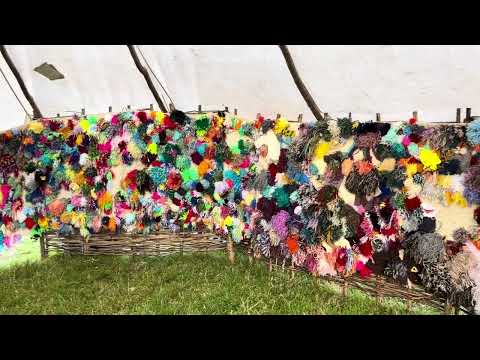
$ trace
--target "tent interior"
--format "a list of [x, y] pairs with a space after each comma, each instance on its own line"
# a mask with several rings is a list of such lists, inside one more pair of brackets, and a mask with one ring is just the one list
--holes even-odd
[[[355, 120], [375, 120], [375, 113], [380, 113], [384, 121], [407, 120], [415, 110], [422, 122], [454, 121], [456, 109], [469, 107], [474, 109], [480, 107], [480, 73], [477, 68], [480, 58], [480, 46], [358, 45], [325, 46], [296, 45], [289, 48], [300, 76], [321, 110], [333, 117], [344, 117], [350, 112]], [[178, 110], [196, 110], [199, 104], [205, 109], [237, 108], [240, 116], [253, 117], [259, 112], [268, 117], [278, 114], [294, 119], [301, 113], [305, 121], [313, 121], [314, 117], [296, 87], [279, 47], [275, 45], [138, 45], [137, 49], [142, 63], [149, 71], [157, 90], [166, 104], [173, 103]], [[105, 113], [111, 105], [114, 112], [125, 110], [129, 104], [132, 109], [148, 108], [151, 103], [157, 108], [155, 100], [142, 75], [137, 69], [126, 45], [5, 45], [27, 88], [45, 117], [67, 116], [84, 109], [88, 114]], [[33, 111], [4, 59], [0, 56], [0, 68], [5, 76], [0, 76], [0, 105], [4, 113], [0, 126], [0, 131], [23, 125]], [[63, 75], [62, 79], [51, 80], [33, 69], [45, 63], [51, 64]]]

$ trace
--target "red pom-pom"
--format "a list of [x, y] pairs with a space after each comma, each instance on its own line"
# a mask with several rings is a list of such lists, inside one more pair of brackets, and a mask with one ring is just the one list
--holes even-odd
[[143, 112], [138, 112], [136, 115], [141, 122], [143, 123], [147, 122], [147, 115], [146, 113], [142, 111]]
[[295, 254], [299, 249], [298, 238], [299, 240], [299, 235], [297, 234], [289, 234], [287, 238], [287, 246], [291, 254]]
[[175, 129], [177, 125], [177, 124], [170, 119], [171, 118], [165, 115], [164, 119], [163, 120], [163, 127], [164, 127], [168, 129]]
[[191, 158], [193, 162], [197, 165], [198, 165], [202, 162], [203, 158], [198, 152], [195, 152], [191, 154]]
[[421, 200], [417, 197], [413, 197], [415, 198], [407, 199], [405, 201], [405, 206], [408, 211], [413, 211], [421, 206]]
[[418, 144], [422, 141], [422, 137], [420, 135], [416, 134], [410, 134], [409, 137], [410, 141], [414, 143]]
[[278, 169], [277, 165], [271, 163], [268, 168], [269, 175], [268, 183], [270, 186], [274, 186], [275, 184], [275, 180]]
[[3, 224], [8, 225], [13, 221], [13, 219], [7, 215], [4, 215], [2, 219]]
[[359, 250], [362, 255], [368, 258], [372, 256], [373, 254], [373, 250], [370, 239], [368, 240], [363, 243], [359, 245]]
[[410, 119], [409, 120], [409, 124], [412, 125], [416, 124], [417, 120], [416, 118], [412, 118]]
[[29, 229], [32, 229], [36, 224], [34, 220], [32, 218], [28, 217], [24, 222], [26, 227]]

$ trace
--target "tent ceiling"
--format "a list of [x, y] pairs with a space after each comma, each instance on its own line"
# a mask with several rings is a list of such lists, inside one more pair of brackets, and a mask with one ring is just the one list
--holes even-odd
[[[480, 108], [480, 72], [478, 68], [480, 57], [480, 46], [300, 46], [296, 45], [289, 48], [301, 76], [321, 109], [334, 116], [344, 116], [351, 112], [357, 120], [372, 120], [378, 111], [384, 120], [405, 120], [417, 109], [420, 117], [427, 121], [453, 121], [456, 107], [473, 107], [473, 113]], [[273, 45], [241, 46], [222, 45], [202, 46], [141, 45], [141, 50], [155, 74], [167, 89], [178, 109], [193, 110], [200, 104], [205, 108], [238, 108], [241, 115], [254, 116], [259, 112], [270, 117], [280, 113], [293, 119], [301, 112], [308, 121], [313, 117], [294, 84], [279, 48]], [[66, 114], [70, 111], [79, 111], [84, 107], [88, 113], [105, 112], [111, 104], [116, 112], [130, 105], [134, 108], [146, 107], [155, 101], [142, 76], [137, 70], [126, 46], [79, 46], [54, 46], [8, 45], [8, 50], [29, 89], [44, 115]], [[1, 104], [9, 123], [2, 122], [2, 128], [14, 126], [24, 121], [24, 112], [0, 78]], [[52, 81], [33, 70], [44, 62], [54, 65], [66, 78]], [[162, 91], [154, 79], [158, 92]]]
[[[2, 112], [2, 118], [0, 121], [0, 131], [2, 131], [22, 125], [26, 120], [26, 114], [21, 105], [8, 85], [4, 78], [0, 73], [0, 108]], [[6, 76], [8, 81], [14, 90], [23, 105], [27, 110], [30, 115], [33, 112], [29, 104], [24, 97], [14, 76], [13, 76], [3, 58], [0, 55], [0, 68]]]

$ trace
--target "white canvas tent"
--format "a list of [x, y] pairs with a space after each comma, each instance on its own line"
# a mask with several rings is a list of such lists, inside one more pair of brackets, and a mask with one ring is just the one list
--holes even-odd
[[[382, 46], [378, 45], [306, 46], [295, 45], [289, 47], [299, 73], [319, 107], [334, 117], [345, 116], [350, 112], [357, 120], [373, 120], [376, 113], [382, 113], [382, 121], [407, 120], [416, 109], [422, 121], [454, 121], [456, 108], [473, 107], [473, 114], [480, 106], [480, 46]], [[259, 112], [267, 116], [274, 116], [278, 113], [293, 119], [301, 112], [305, 121], [313, 121], [314, 117], [297, 89], [278, 46], [272, 45], [180, 45], [142, 45], [137, 47], [145, 59], [141, 58], [143, 65], [149, 65], [151, 76], [155, 75], [162, 84], [178, 109], [193, 110], [200, 104], [206, 109], [238, 108], [241, 115], [252, 117]], [[122, 45], [89, 46], [83, 45], [6, 45], [7, 51], [44, 116], [67, 115], [86, 109], [86, 113], [104, 113], [111, 105], [114, 111], [120, 111], [130, 104], [132, 108], [145, 108], [153, 103], [156, 108], [155, 100], [142, 75], [136, 67], [127, 47]], [[0, 76], [0, 106], [2, 110], [1, 130], [21, 125], [25, 120], [25, 113], [4, 79]], [[54, 65], [66, 78], [59, 80], [50, 80], [32, 69], [45, 62]], [[28, 112], [33, 112], [5, 62], [0, 57], [0, 66]], [[168, 104], [168, 98], [155, 79], [154, 84]]]

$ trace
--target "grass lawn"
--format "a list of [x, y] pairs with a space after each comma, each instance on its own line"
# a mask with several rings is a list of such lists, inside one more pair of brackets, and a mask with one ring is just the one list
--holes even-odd
[[[289, 272], [274, 271], [270, 273], [265, 262], [250, 263], [245, 255], [237, 253], [235, 265], [230, 265], [224, 252], [215, 252], [207, 254], [175, 255], [160, 257], [75, 257], [53, 256], [42, 262], [19, 264], [0, 271], [0, 314], [406, 314], [405, 304], [385, 298], [380, 304], [373, 298], [357, 290], [349, 289], [348, 296], [344, 298], [336, 285], [316, 279], [307, 274], [297, 273], [292, 281]], [[436, 314], [435, 310], [422, 306], [413, 306], [413, 314]]]

